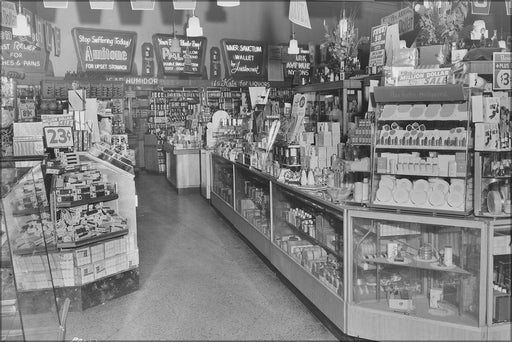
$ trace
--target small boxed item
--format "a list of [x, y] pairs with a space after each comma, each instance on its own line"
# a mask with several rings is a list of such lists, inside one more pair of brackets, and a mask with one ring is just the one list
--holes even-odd
[[442, 299], [443, 301], [443, 289], [441, 288], [432, 288], [430, 289], [430, 293], [429, 304], [430, 308], [439, 308], [439, 303]]

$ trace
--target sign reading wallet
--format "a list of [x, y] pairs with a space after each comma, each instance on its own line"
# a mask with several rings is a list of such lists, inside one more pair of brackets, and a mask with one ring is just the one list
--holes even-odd
[[74, 28], [72, 31], [75, 48], [82, 71], [98, 72], [102, 72], [110, 74], [128, 74], [132, 72], [133, 59], [135, 50], [137, 33], [129, 31], [119, 31], [99, 29], [79, 28]]

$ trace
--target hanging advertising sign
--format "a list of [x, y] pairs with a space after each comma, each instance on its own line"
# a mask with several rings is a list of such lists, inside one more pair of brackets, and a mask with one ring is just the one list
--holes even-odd
[[307, 2], [304, 0], [290, 0], [289, 13], [289, 20], [294, 23], [301, 26], [311, 29], [310, 19], [308, 11]]
[[256, 79], [263, 80], [267, 78], [267, 46], [265, 42], [233, 39], [221, 39], [222, 52], [226, 70], [226, 77], [231, 77], [237, 79]]
[[387, 24], [383, 24], [378, 26], [372, 27], [371, 32], [370, 50], [369, 65], [370, 67], [377, 66], [375, 67], [383, 66], [385, 62], [385, 46], [386, 40]]
[[[158, 65], [158, 75], [176, 75], [181, 74], [202, 75], [207, 41], [207, 37], [189, 37], [178, 35], [175, 36], [179, 41], [179, 51], [174, 49], [172, 45], [174, 35], [170, 34], [154, 34], [152, 38]], [[188, 57], [188, 67], [185, 63], [185, 57]]]
[[100, 29], [78, 28], [73, 28], [72, 32], [75, 48], [81, 69], [81, 71], [102, 72], [112, 74], [131, 74], [136, 43], [137, 33], [130, 31], [119, 31]]
[[33, 37], [14, 36], [12, 32], [12, 27], [16, 25], [16, 7], [14, 3], [2, 1], [1, 41], [2, 45], [1, 56], [1, 66], [2, 72], [11, 72], [40, 73], [46, 71], [48, 56], [43, 46], [44, 40], [37, 44], [37, 32], [32, 26], [31, 30], [34, 34]]
[[471, 3], [471, 8], [472, 14], [483, 15], [489, 15], [490, 11], [491, 1], [489, 0], [472, 0]]
[[52, 51], [53, 31], [52, 25], [50, 23], [46, 22], [44, 26], [45, 38], [45, 48], [47, 52], [51, 52]]
[[54, 28], [54, 41], [55, 47], [54, 52], [55, 56], [60, 56], [61, 50], [61, 31], [59, 28], [55, 27]]
[[505, 0], [504, 4], [505, 2], [506, 13], [508, 16], [512, 15], [512, 0]]
[[381, 24], [385, 24], [390, 25], [397, 23], [399, 24], [399, 35], [410, 32], [414, 30], [414, 12], [411, 7], [407, 7], [403, 9], [393, 13], [381, 19]]
[[290, 55], [283, 52], [284, 61], [283, 59], [284, 65], [284, 76], [289, 79], [294, 77], [298, 71], [299, 77], [304, 77], [308, 78], [309, 76], [311, 66], [309, 50], [307, 50], [300, 48], [299, 54]]
[[501, 90], [508, 91], [512, 90], [512, 52], [493, 52], [493, 90]]
[[44, 28], [45, 22], [40, 16], [36, 15], [35, 16], [35, 39], [34, 39], [36, 47], [41, 47], [45, 45], [44, 38]]

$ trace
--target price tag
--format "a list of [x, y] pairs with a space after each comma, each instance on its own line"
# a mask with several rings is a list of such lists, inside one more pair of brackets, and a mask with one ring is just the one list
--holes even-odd
[[494, 52], [493, 57], [493, 90], [512, 90], [512, 52]]
[[54, 148], [73, 147], [73, 137], [72, 128], [68, 126], [60, 126], [54, 127], [50, 126], [48, 127], [44, 127], [44, 135], [46, 143], [46, 148]]

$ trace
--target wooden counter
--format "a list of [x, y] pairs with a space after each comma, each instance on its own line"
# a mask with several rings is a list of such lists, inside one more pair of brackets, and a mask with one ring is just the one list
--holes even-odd
[[166, 178], [169, 182], [176, 190], [180, 194], [199, 191], [200, 187], [200, 149], [175, 149], [173, 145], [165, 144], [164, 146], [164, 150], [166, 154]]

